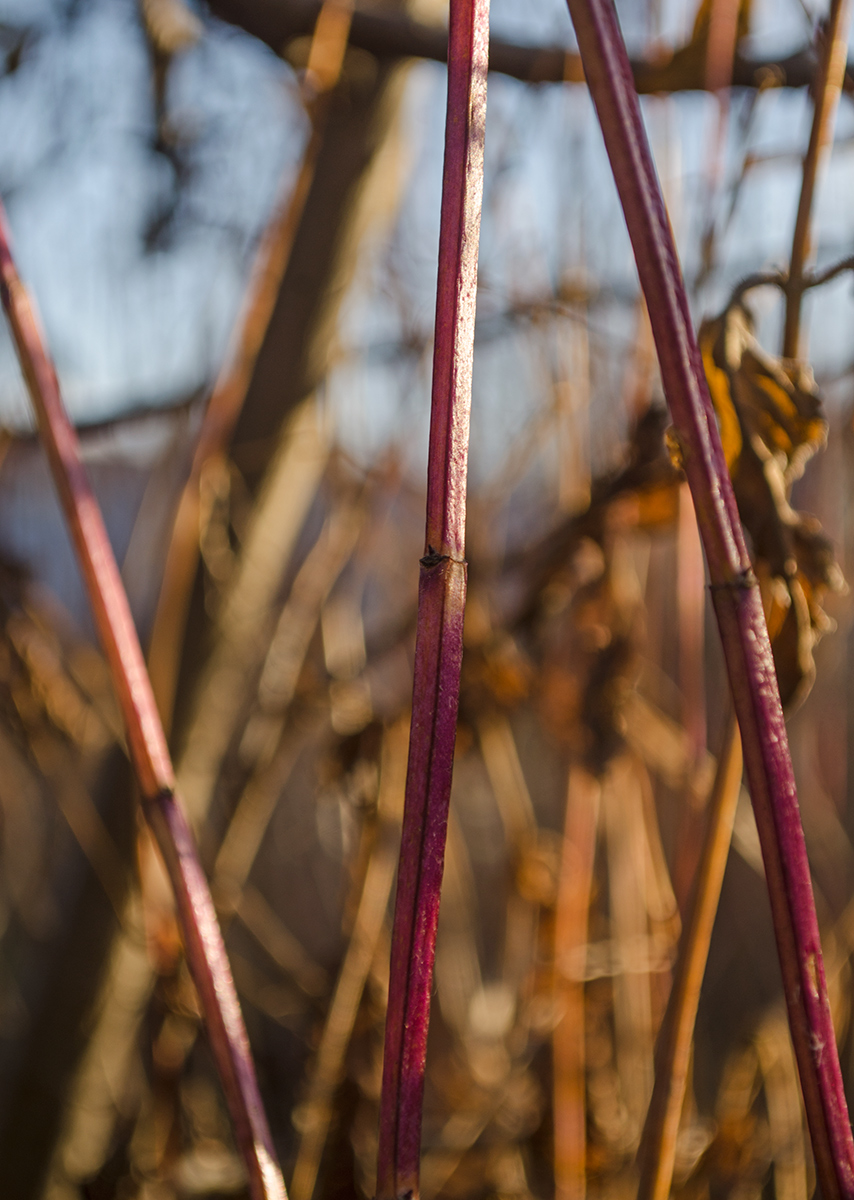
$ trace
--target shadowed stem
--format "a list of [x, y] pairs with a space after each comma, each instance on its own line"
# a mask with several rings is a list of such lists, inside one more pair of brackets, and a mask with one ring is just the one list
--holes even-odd
[[711, 585], [741, 736], [749, 786], [761, 843], [790, 1024], [820, 1183], [826, 1200], [854, 1196], [854, 1145], [847, 1113], [829, 1003], [809, 869], [783, 715], [759, 589], [754, 578], [708, 392], [672, 234], [658, 184], [620, 29], [611, 0], [568, 0], [589, 87], [598, 114], [648, 306], [665, 391], [693, 497], [711, 579]]
[[143, 809], [157, 839], [174, 889], [188, 963], [198, 990], [215, 1059], [234, 1126], [237, 1147], [247, 1170], [252, 1200], [284, 1200], [286, 1194], [257, 1085], [244, 1024], [211, 897], [188, 824], [176, 796], [172, 766], [130, 609], [98, 505], [81, 460], [77, 438], [64, 407], [54, 369], [48, 356], [40, 324], [14, 265], [5, 214], [0, 204], [0, 292], [60, 499], [63, 506], [125, 723], [130, 755], [142, 795]]
[[380, 1116], [377, 1179], [377, 1200], [418, 1195], [423, 1086], [431, 987], [456, 732], [466, 584], [464, 552], [467, 460], [485, 124], [489, 0], [450, 0], [448, 91], [429, 451], [425, 556], [421, 560], [411, 729], [399, 871], [393, 931]]
[[701, 988], [730, 845], [742, 774], [741, 746], [735, 715], [730, 713], [708, 809], [705, 839], [681, 942], [669, 1000], [656, 1047], [655, 1082], [638, 1155], [640, 1170], [638, 1200], [666, 1200], [670, 1193], [676, 1152], [676, 1143], [685, 1094], [694, 1029]]
[[850, 16], [850, 0], [831, 0], [830, 14], [823, 34], [820, 58], [815, 81], [815, 104], [809, 144], [803, 166], [802, 184], [797, 212], [789, 270], [782, 355], [787, 358], [797, 358], [800, 347], [800, 324], [804, 271], [811, 255], [810, 232], [814, 196], [817, 178], [831, 144], [839, 98], [845, 74]]

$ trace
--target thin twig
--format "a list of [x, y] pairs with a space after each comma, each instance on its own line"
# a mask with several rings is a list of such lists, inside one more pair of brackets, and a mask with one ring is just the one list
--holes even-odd
[[765, 1017], [752, 1040], [762, 1078], [763, 1091], [768, 1112], [768, 1130], [773, 1168], [774, 1195], [782, 1200], [810, 1200], [814, 1190], [808, 1179], [806, 1150], [796, 1064], [782, 1006], [775, 1005]]
[[632, 756], [624, 753], [611, 762], [602, 778], [601, 801], [607, 868], [609, 927], [615, 958], [622, 965], [614, 973], [612, 981], [615, 1058], [621, 1097], [625, 1106], [626, 1139], [637, 1144], [653, 1085], [653, 1040], [649, 961], [637, 956], [637, 948], [649, 940], [648, 892], [646, 874], [648, 856], [641, 784]]
[[[731, 294], [727, 307], [730, 308], [739, 303], [748, 292], [756, 288], [770, 286], [776, 287], [785, 294], [789, 287], [789, 277], [787, 272], [777, 271], [759, 272], [749, 275], [739, 282]], [[854, 255], [843, 259], [819, 272], [803, 275], [800, 286], [802, 292], [825, 285], [846, 271], [854, 271]]]
[[[349, 44], [367, 51], [383, 62], [404, 58], [420, 58], [440, 62], [447, 62], [448, 34], [441, 26], [417, 21], [401, 13], [361, 8], [354, 13]], [[278, 54], [290, 40], [311, 33], [320, 5], [317, 0], [286, 4], [269, 2], [262, 5], [253, 0], [209, 0], [212, 14], [241, 28], [267, 44]], [[532, 84], [578, 82], [584, 79], [580, 55], [557, 45], [524, 46], [493, 37], [489, 47], [489, 69]], [[704, 91], [708, 86], [705, 55], [696, 55], [694, 45], [687, 43], [662, 62], [641, 57], [630, 60], [637, 90], [642, 94], [663, 94], [687, 90]], [[800, 88], [811, 85], [816, 75], [816, 57], [813, 46], [805, 46], [785, 58], [754, 58], [736, 53], [732, 65], [732, 85], [744, 88], [759, 89], [767, 87]], [[847, 73], [846, 89], [853, 87], [854, 63]]]
[[330, 448], [329, 432], [319, 413], [315, 397], [311, 395], [292, 414], [253, 510], [235, 567], [217, 616], [217, 638], [196, 691], [183, 749], [177, 764], [181, 791], [191, 822], [200, 823], [206, 815], [225, 752], [250, 695], [252, 674], [262, 663], [270, 629], [276, 616], [276, 598], [282, 586], [304, 521], [327, 465]]
[[237, 425], [288, 264], [315, 173], [328, 113], [331, 93], [338, 81], [347, 45], [353, 5], [346, 0], [325, 0], [317, 15], [307, 69], [303, 80], [303, 98], [311, 119], [311, 131], [294, 181], [289, 180], [259, 244], [245, 297], [230, 346], [207, 405], [190, 472], [178, 505], [149, 647], [149, 668], [162, 719], [167, 728], [171, 725], [180, 659], [199, 554], [200, 486], [205, 465], [224, 456]]
[[813, 204], [818, 173], [826, 160], [832, 140], [840, 93], [845, 74], [850, 18], [850, 0], [831, 0], [829, 19], [823, 33], [820, 59], [815, 84], [815, 106], [809, 143], [803, 166], [802, 183], [791, 251], [782, 353], [784, 358], [795, 358], [799, 355], [800, 325], [804, 270], [812, 251], [810, 235]]
[[157, 839], [174, 888], [187, 957], [198, 990], [214, 1054], [233, 1121], [238, 1148], [246, 1167], [253, 1200], [283, 1200], [286, 1194], [257, 1085], [244, 1024], [211, 897], [186, 818], [176, 796], [173, 769], [133, 620], [101, 513], [82, 464], [76, 434], [68, 418], [38, 320], [14, 264], [4, 210], [0, 204], [0, 293], [75, 548], [126, 726], [130, 754], [142, 794], [143, 809]]
[[677, 255], [650, 152], [616, 14], [611, 0], [568, 0], [590, 89], [599, 117], [649, 309], [664, 386], [694, 500], [712, 583], [712, 593], [740, 729], [749, 784], [762, 849], [792, 1034], [821, 1187], [826, 1199], [854, 1196], [854, 1150], [834, 1034], [809, 868], [785, 726], [759, 588], [754, 578], [703, 369]]
[[303, 1108], [305, 1115], [291, 1187], [293, 1200], [312, 1200], [331, 1118], [335, 1092], [340, 1082], [343, 1064], [370, 969], [385, 920], [396, 867], [404, 784], [408, 722], [400, 721], [384, 733], [378, 806], [378, 826], [375, 832], [375, 841], [365, 874], [352, 934], [340, 971], [320, 1041]]
[[556, 1200], [584, 1200], [586, 1192], [586, 1100], [584, 992], [583, 971], [580, 976], [567, 972], [565, 963], [584, 955], [588, 938], [589, 913], [601, 792], [601, 782], [580, 766], [572, 766], [569, 773], [563, 842], [555, 920], [555, 991], [561, 1005], [561, 1017], [553, 1032], [554, 1090], [554, 1167]]
[[730, 118], [730, 93], [734, 61], [738, 40], [740, 0], [712, 0], [709, 10], [705, 68], [706, 87], [715, 95], [717, 102], [717, 118], [715, 130], [707, 149], [705, 214], [703, 220], [701, 281], [711, 270], [714, 258], [716, 231], [715, 213], [716, 203], [725, 173], [727, 136]]
[[638, 1200], [665, 1200], [670, 1193], [676, 1150], [676, 1142], [685, 1093], [692, 1041], [701, 986], [731, 840], [732, 828], [740, 788], [742, 768], [741, 746], [735, 715], [730, 715], [709, 805], [706, 832], [695, 886], [682, 938], [670, 996], [656, 1047], [655, 1082], [638, 1156], [640, 1168]]
[[465, 523], [468, 441], [485, 127], [489, 0], [451, 0], [447, 111], [429, 449], [425, 553], [421, 563], [410, 744], [400, 862], [393, 931], [388, 1015], [386, 1026], [378, 1156], [377, 1200], [393, 1200], [408, 1193], [418, 1197], [421, 1119], [432, 976], [455, 741], [466, 587]]

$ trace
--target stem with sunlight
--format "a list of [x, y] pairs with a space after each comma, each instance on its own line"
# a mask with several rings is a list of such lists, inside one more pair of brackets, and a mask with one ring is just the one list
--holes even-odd
[[434, 956], [456, 732], [466, 588], [465, 537], [466, 484], [485, 126], [489, 0], [451, 0], [447, 107], [429, 451], [425, 553], [421, 560], [411, 731], [401, 849], [393, 931], [380, 1118], [377, 1200], [418, 1195], [424, 1071]]
[[665, 391], [693, 497], [711, 579], [711, 588], [743, 745], [744, 760], [762, 848], [790, 1024], [820, 1183], [826, 1199], [854, 1196], [854, 1150], [834, 1034], [809, 869], [783, 715], [759, 588], [752, 570], [706, 381], [673, 239], [642, 120], [623, 39], [612, 0], [568, 0], [586, 75], [601, 125], [648, 306]]

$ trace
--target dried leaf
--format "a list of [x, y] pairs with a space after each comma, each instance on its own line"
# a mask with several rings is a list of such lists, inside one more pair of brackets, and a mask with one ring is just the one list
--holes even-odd
[[827, 430], [820, 397], [810, 368], [802, 363], [777, 359], [766, 353], [757, 340], [752, 315], [741, 302], [700, 327], [699, 339], [705, 371], [719, 424], [725, 456], [731, 474], [741, 519], [751, 538], [754, 561], [760, 574], [784, 582], [786, 613], [772, 647], [784, 706], [796, 706], [810, 690], [815, 671], [813, 652], [816, 640], [833, 625], [821, 605], [827, 591], [844, 592], [845, 583], [831, 544], [815, 518], [792, 509], [788, 499], [792, 482], [800, 476], [806, 462], [825, 442]]

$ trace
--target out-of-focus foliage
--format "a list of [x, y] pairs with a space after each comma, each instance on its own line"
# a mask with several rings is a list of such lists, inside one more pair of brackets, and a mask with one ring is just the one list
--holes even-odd
[[[583, 85], [530, 87], [491, 77], [475, 379], [466, 653], [427, 1079], [423, 1188], [426, 1197], [574, 1197], [629, 1192], [664, 1007], [726, 712], [726, 689], [688, 496], [669, 452], [651, 341], [601, 141]], [[342, 221], [301, 244], [281, 294], [296, 306], [329, 242], [330, 279], [308, 327], [312, 385], [283, 413], [284, 376], [273, 344], [248, 401], [274, 415], [192, 476], [198, 521], [190, 545], [186, 630], [177, 611], [175, 760], [200, 837], [293, 1200], [372, 1195], [393, 886], [406, 762], [440, 177], [444, 69], [429, 63], [391, 72], [367, 51], [348, 52], [331, 128], [376, 103], [378, 149], [365, 154]], [[85, 442], [142, 625], [150, 625], [174, 510], [259, 231], [291, 177], [307, 128], [292, 70], [250, 38], [181, 0], [2, 7], [7, 73], [0, 81], [0, 182], [71, 402], [85, 422], [165, 404], [170, 416], [100, 429]], [[158, 861], [136, 824], [105, 667], [81, 630], [85, 618], [35, 447], [9, 437], [0, 464], [0, 547], [11, 564], [0, 578], [0, 1192], [59, 1200], [181, 1200], [245, 1192]], [[767, 86], [758, 92], [647, 98], [645, 110], [699, 318], [706, 370], [769, 618], [791, 732], [845, 1068], [848, 1072], [854, 816], [851, 673], [852, 461], [848, 276], [810, 295], [804, 308], [825, 410], [809, 367], [776, 358], [778, 311], [769, 289], [721, 309], [741, 275], [787, 255], [811, 99]], [[742, 795], [698, 1022], [691, 1086], [677, 1146], [675, 1192], [682, 1197], [807, 1197], [812, 1177], [753, 820]], [[851, 110], [846, 97], [815, 225], [820, 261], [851, 251]], [[707, 8], [623, 5], [634, 49], [702, 51]], [[794, 0], [739, 6], [758, 54], [806, 45], [813, 26]], [[503, 37], [573, 43], [563, 7], [495, 2], [495, 28]], [[8, 361], [0, 375], [9, 426], [23, 427], [23, 392]], [[268, 327], [287, 349], [290, 325]], [[306, 43], [283, 49], [305, 63]]]

